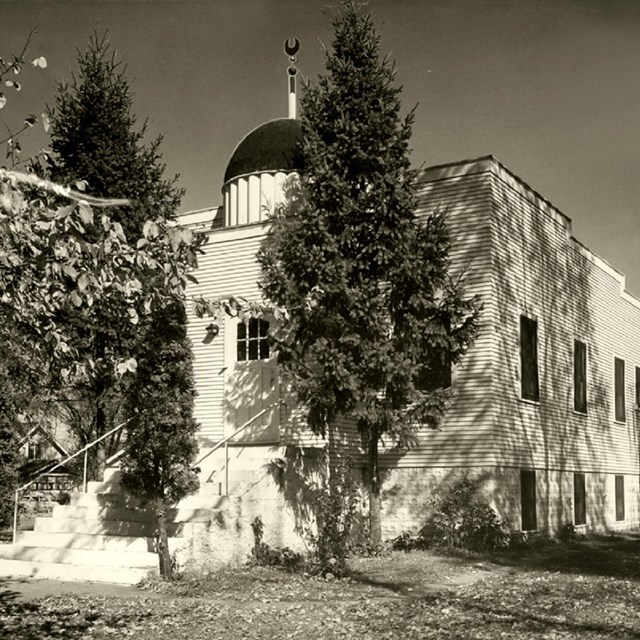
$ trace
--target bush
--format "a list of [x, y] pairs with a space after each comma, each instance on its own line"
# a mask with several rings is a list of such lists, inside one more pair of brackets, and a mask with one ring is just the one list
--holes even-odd
[[264, 525], [260, 516], [257, 516], [251, 524], [254, 537], [254, 546], [251, 551], [250, 565], [263, 566], [282, 567], [289, 571], [293, 571], [302, 567], [304, 563], [304, 559], [302, 555], [286, 547], [282, 548], [276, 548], [272, 547], [263, 541]]
[[341, 577], [347, 573], [346, 560], [349, 554], [352, 530], [356, 521], [359, 502], [357, 488], [352, 476], [351, 462], [349, 459], [340, 460], [331, 470], [328, 485], [317, 499], [316, 510], [317, 534], [308, 536], [314, 546], [317, 564], [316, 569], [317, 573], [326, 576]]
[[575, 540], [578, 536], [578, 532], [572, 522], [567, 522], [558, 530], [557, 535], [558, 540], [565, 542]]
[[54, 499], [58, 504], [63, 505], [69, 505], [71, 502], [71, 496], [69, 492], [67, 491], [59, 491], [57, 495]]
[[383, 548], [354, 544], [352, 535], [358, 514], [359, 498], [357, 488], [352, 476], [352, 467], [349, 459], [342, 459], [332, 468], [327, 486], [320, 492], [315, 501], [316, 531], [305, 529], [304, 533], [313, 549], [313, 554], [306, 558], [286, 547], [282, 548], [272, 547], [263, 541], [264, 525], [259, 515], [252, 523], [254, 542], [249, 563], [253, 565], [281, 567], [291, 571], [300, 570], [330, 578], [338, 578], [347, 574], [346, 559], [351, 555], [381, 555]]
[[478, 482], [465, 477], [453, 485], [444, 495], [435, 497], [432, 501], [433, 515], [420, 532], [419, 536], [435, 545], [480, 550], [502, 548], [508, 545], [508, 535], [498, 515], [483, 498], [478, 496]]
[[392, 548], [400, 550], [409, 551], [413, 549], [423, 549], [433, 547], [452, 547], [473, 550], [491, 550], [508, 547], [509, 543], [509, 535], [497, 514], [483, 498], [478, 495], [478, 482], [465, 477], [458, 481], [442, 495], [437, 495], [428, 502], [432, 510], [432, 515], [415, 538], [405, 532], [392, 541]]

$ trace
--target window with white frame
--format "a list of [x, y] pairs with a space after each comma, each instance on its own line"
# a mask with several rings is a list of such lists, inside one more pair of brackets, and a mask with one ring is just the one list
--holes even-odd
[[237, 326], [237, 361], [244, 361], [268, 359], [270, 355], [269, 336], [268, 338], [269, 326], [269, 322], [263, 319], [252, 318], [247, 321], [239, 322]]

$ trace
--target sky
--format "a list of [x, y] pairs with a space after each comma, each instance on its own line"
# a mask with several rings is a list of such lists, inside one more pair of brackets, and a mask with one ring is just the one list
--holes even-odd
[[[412, 142], [412, 161], [415, 167], [436, 165], [491, 154], [573, 220], [573, 235], [627, 276], [627, 288], [640, 295], [640, 0], [370, 0], [367, 4], [382, 34], [382, 51], [395, 59], [405, 112], [417, 105]], [[84, 50], [91, 34], [108, 32], [120, 59], [126, 63], [139, 123], [148, 118], [150, 135], [165, 134], [161, 149], [169, 175], [180, 173], [179, 185], [186, 189], [182, 211], [218, 206], [225, 167], [241, 137], [264, 121], [287, 115], [286, 55], [282, 52], [284, 39], [295, 36], [302, 42], [297, 65], [302, 75], [313, 82], [324, 69], [323, 44], [331, 43], [331, 17], [338, 3], [313, 0], [0, 0], [0, 56], [6, 58], [20, 50], [32, 26], [37, 28], [28, 56], [46, 56], [47, 69], [26, 68], [20, 93], [4, 88], [8, 103], [0, 112], [0, 127], [17, 129], [26, 113], [40, 114], [53, 100], [58, 82], [69, 80], [76, 67], [77, 50]], [[22, 138], [26, 153], [47, 145], [47, 137], [37, 126]]]

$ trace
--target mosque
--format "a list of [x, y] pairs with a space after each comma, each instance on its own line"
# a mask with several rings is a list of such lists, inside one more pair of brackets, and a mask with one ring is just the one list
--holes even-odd
[[[588, 249], [572, 235], [571, 220], [492, 156], [424, 168], [417, 177], [418, 217], [428, 216], [438, 208], [447, 210], [452, 246], [452, 275], [464, 277], [466, 294], [479, 296], [483, 305], [477, 342], [452, 373], [452, 400], [441, 430], [420, 429], [418, 446], [406, 452], [391, 447], [382, 453], [384, 530], [387, 537], [420, 525], [432, 490], [465, 475], [478, 478], [491, 504], [512, 529], [555, 531], [570, 523], [580, 530], [623, 528], [638, 525], [640, 457], [638, 430], [640, 391], [640, 300], [626, 290], [624, 275]], [[325, 445], [295, 420], [295, 405], [280, 384], [277, 365], [268, 344], [269, 318], [243, 322], [229, 315], [213, 328], [210, 319], [191, 318], [189, 329], [194, 348], [197, 391], [196, 412], [203, 455], [230, 436], [234, 452], [270, 451], [279, 461], [293, 450], [307, 456]], [[296, 148], [302, 132], [295, 118], [295, 75], [289, 75], [290, 117], [261, 124], [242, 139], [229, 160], [223, 181], [221, 207], [185, 214], [181, 220], [210, 238], [199, 267], [196, 295], [260, 300], [257, 252], [269, 228], [269, 212], [283, 200], [282, 184], [302, 168]], [[353, 457], [362, 460], [356, 431], [345, 416], [344, 426]], [[221, 475], [203, 460], [203, 483]]]
[[[452, 277], [464, 277], [465, 294], [478, 296], [483, 305], [476, 342], [451, 373], [451, 403], [439, 431], [420, 427], [417, 446], [407, 451], [390, 446], [381, 452], [383, 531], [385, 538], [419, 527], [425, 519], [428, 497], [463, 477], [472, 477], [505, 523], [513, 530], [556, 532], [568, 524], [583, 532], [630, 528], [639, 525], [640, 300], [625, 289], [625, 276], [573, 236], [571, 220], [491, 155], [425, 168], [417, 175], [417, 216], [424, 219], [438, 208], [448, 210]], [[200, 492], [182, 502], [176, 511], [171, 546], [177, 550], [178, 563], [203, 565], [245, 561], [254, 541], [251, 525], [258, 516], [264, 524], [264, 541], [273, 546], [304, 548], [304, 535], [323, 476], [324, 441], [307, 431], [281, 379], [269, 337], [275, 317], [242, 320], [231, 312], [216, 320], [190, 315], [188, 331], [194, 349], [200, 473]], [[302, 135], [295, 108], [295, 64], [288, 69], [289, 117], [260, 124], [241, 140], [229, 160], [222, 182], [221, 206], [182, 214], [180, 223], [208, 237], [190, 295], [260, 302], [258, 250], [269, 229], [269, 215], [284, 199], [283, 184], [302, 170], [298, 147]], [[14, 574], [36, 572], [43, 576], [137, 582], [158, 561], [152, 546], [155, 525], [139, 510], [130, 509], [119, 488], [116, 467], [68, 506], [57, 506], [52, 517], [23, 533], [2, 561]], [[352, 459], [364, 466], [357, 431], [346, 415], [341, 425]]]

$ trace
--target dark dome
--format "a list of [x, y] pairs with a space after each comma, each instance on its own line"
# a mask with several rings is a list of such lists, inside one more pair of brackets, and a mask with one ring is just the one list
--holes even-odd
[[264, 123], [246, 135], [236, 148], [227, 166], [224, 177], [224, 183], [240, 175], [264, 171], [299, 171], [302, 167], [302, 159], [300, 151], [301, 133], [300, 123], [296, 119], [284, 118]]

